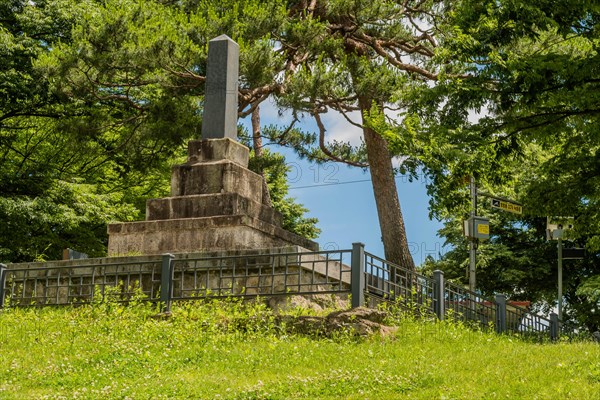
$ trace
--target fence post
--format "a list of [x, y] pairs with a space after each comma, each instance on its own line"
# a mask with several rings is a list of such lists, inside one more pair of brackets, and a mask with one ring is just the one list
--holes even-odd
[[558, 314], [554, 313], [550, 313], [550, 337], [552, 341], [558, 340], [560, 332]]
[[496, 329], [497, 333], [504, 333], [506, 330], [506, 295], [500, 294], [495, 295], [496, 309]]
[[365, 259], [364, 244], [358, 242], [352, 244], [351, 267], [351, 304], [353, 308], [364, 306], [365, 302], [364, 292], [365, 286]]
[[445, 289], [444, 272], [440, 270], [435, 270], [433, 273], [434, 279], [433, 296], [434, 310], [439, 320], [444, 320], [445, 316]]
[[7, 266], [3, 264], [0, 263], [0, 308], [1, 310], [4, 306], [5, 296], [4, 290], [7, 272]]
[[166, 253], [162, 255], [161, 278], [161, 288], [160, 292], [161, 312], [169, 312], [171, 307], [172, 290], [173, 270], [173, 265], [174, 255]]

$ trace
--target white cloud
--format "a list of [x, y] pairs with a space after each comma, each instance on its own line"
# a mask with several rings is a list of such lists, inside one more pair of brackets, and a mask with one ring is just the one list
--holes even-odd
[[394, 156], [392, 159], [392, 164], [394, 168], [397, 168], [403, 164], [408, 158], [409, 157], [403, 156]]
[[480, 119], [485, 117], [490, 116], [489, 106], [485, 106], [480, 110], [469, 109], [467, 120], [472, 123], [477, 123]]
[[[362, 130], [358, 127], [348, 122], [344, 116], [340, 113], [335, 111], [330, 111], [323, 115], [322, 119], [327, 131], [327, 138], [329, 141], [336, 140], [344, 142], [351, 142], [349, 143], [355, 146], [360, 145], [362, 136]], [[347, 114], [348, 118], [355, 123], [360, 123], [361, 121], [360, 112], [355, 111]]]
[[[336, 140], [345, 142], [349, 142], [353, 145], [357, 146], [361, 144], [362, 133], [360, 128], [348, 122], [344, 116], [338, 112], [332, 110], [321, 115], [326, 131], [326, 140], [331, 141]], [[261, 125], [278, 124], [276, 125], [286, 126], [292, 122], [291, 111], [284, 111], [281, 116], [272, 98], [268, 100], [261, 104]], [[307, 131], [318, 132], [318, 129], [314, 120], [310, 115], [306, 114], [304, 118], [301, 118], [298, 126]], [[360, 113], [356, 111], [346, 114], [353, 122], [360, 123]], [[250, 128], [250, 116], [239, 122]]]

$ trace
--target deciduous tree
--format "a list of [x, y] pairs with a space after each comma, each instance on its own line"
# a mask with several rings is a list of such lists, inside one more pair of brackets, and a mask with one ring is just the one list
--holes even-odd
[[544, 227], [546, 216], [575, 216], [574, 243], [587, 246], [589, 257], [565, 272], [565, 295], [568, 301], [567, 315], [593, 329], [598, 329], [596, 277], [600, 270], [597, 253], [600, 248], [599, 230], [600, 172], [599, 165], [600, 137], [598, 126], [600, 111], [598, 56], [600, 39], [598, 25], [600, 8], [596, 2], [551, 1], [467, 1], [455, 1], [450, 17], [452, 27], [440, 56], [464, 69], [465, 77], [442, 79], [435, 86], [419, 94], [430, 102], [416, 102], [404, 124], [388, 131], [398, 146], [406, 145], [393, 130], [412, 132], [417, 144], [415, 152], [420, 154], [432, 179], [433, 214], [452, 220], [442, 234], [457, 247], [441, 262], [451, 270], [449, 261], [464, 263], [466, 256], [463, 241], [455, 228], [467, 216], [469, 203], [465, 177], [475, 175], [481, 188], [489, 192], [514, 198], [524, 204], [525, 216], [516, 218], [496, 217], [492, 220], [492, 240], [481, 248], [478, 281], [485, 292], [508, 291], [514, 296], [551, 303], [556, 289], [556, 252], [554, 243], [545, 243]]

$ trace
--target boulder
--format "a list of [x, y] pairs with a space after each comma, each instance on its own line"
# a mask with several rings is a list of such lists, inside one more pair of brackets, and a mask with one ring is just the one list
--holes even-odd
[[277, 322], [279, 326], [291, 333], [302, 334], [312, 336], [321, 336], [330, 337], [338, 333], [348, 333], [357, 336], [365, 337], [377, 334], [385, 337], [394, 335], [398, 328], [388, 326], [384, 324], [386, 313], [382, 311], [361, 307], [350, 310], [336, 311], [324, 316], [290, 316], [282, 315], [277, 318]]

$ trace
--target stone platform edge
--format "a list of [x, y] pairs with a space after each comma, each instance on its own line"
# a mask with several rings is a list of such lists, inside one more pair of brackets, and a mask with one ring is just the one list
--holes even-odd
[[[260, 235], [271, 243], [264, 243], [261, 247], [269, 246], [278, 247], [289, 245], [297, 245], [312, 251], [319, 251], [317, 243], [290, 232], [282, 228], [245, 215], [211, 217], [117, 223], [109, 224], [108, 232], [111, 237], [108, 250], [109, 255], [126, 254], [133, 252], [140, 252], [144, 254], [158, 254], [168, 252], [174, 252], [178, 253], [203, 251], [212, 248], [216, 250], [250, 249], [255, 247], [252, 241], [246, 242], [248, 236], [242, 233], [246, 232], [252, 236]], [[165, 251], [154, 251], [150, 243], [143, 243], [150, 240], [167, 242], [166, 247], [162, 247]], [[125, 243], [129, 237], [133, 240], [131, 244]]]
[[[51, 269], [67, 267], [78, 267], [110, 265], [131, 264], [153, 262], [160, 262], [163, 254], [153, 254], [151, 255], [124, 255], [68, 260], [52, 260], [40, 262], [34, 262], [12, 263], [7, 264], [7, 269], [36, 269], [40, 268]], [[203, 258], [208, 258], [256, 256], [308, 253], [314, 252], [313, 251], [297, 245], [290, 245], [288, 246], [254, 249], [223, 250], [175, 253], [172, 253], [176, 260], [191, 260]]]

